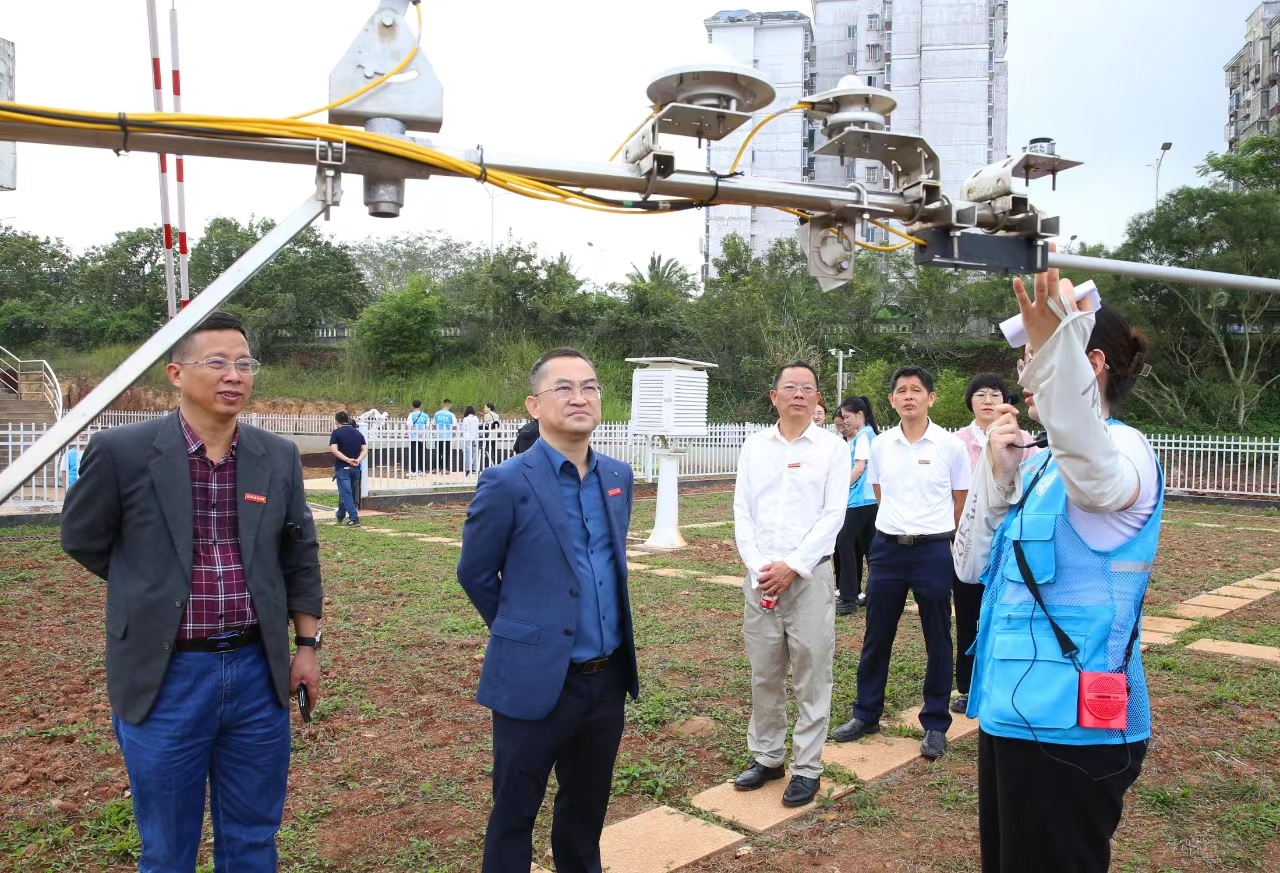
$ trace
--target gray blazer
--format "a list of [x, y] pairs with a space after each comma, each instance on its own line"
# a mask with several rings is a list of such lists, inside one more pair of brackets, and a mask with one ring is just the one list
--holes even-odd
[[[107, 581], [106, 629], [106, 664], [108, 696], [114, 711], [128, 724], [144, 721], [159, 691], [190, 594], [193, 556], [193, 513], [187, 448], [177, 412], [156, 420], [104, 430], [93, 436], [81, 461], [78, 481], [68, 492], [62, 513], [61, 540], [63, 550], [87, 569]], [[242, 423], [237, 446], [237, 494], [240, 543], [247, 584], [256, 611], [277, 697], [283, 706], [289, 701], [290, 643], [289, 614], [295, 612], [321, 617], [323, 597], [315, 524], [306, 503], [300, 454], [291, 441]], [[246, 500], [244, 493], [267, 496], [265, 504]], [[286, 524], [296, 525], [299, 531], [288, 534]]]

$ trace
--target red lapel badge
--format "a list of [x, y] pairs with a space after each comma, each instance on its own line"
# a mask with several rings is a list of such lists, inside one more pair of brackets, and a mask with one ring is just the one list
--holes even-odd
[[267, 500], [266, 496], [249, 492], [244, 493], [244, 499], [247, 501], [260, 504], [266, 504]]
[[616, 497], [622, 495], [622, 490], [619, 488], [612, 488], [607, 493], [609, 497]]

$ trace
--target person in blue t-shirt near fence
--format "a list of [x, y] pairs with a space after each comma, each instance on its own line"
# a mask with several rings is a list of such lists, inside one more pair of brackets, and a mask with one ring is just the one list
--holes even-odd
[[859, 605], [865, 604], [865, 596], [862, 592], [863, 563], [869, 553], [877, 512], [876, 498], [867, 476], [867, 468], [871, 455], [871, 443], [878, 431], [870, 402], [866, 396], [850, 396], [845, 399], [833, 416], [839, 433], [849, 442], [851, 457], [850, 490], [844, 524], [837, 538], [834, 565], [839, 593], [836, 611], [838, 615], [855, 613]]
[[360, 477], [360, 466], [367, 453], [368, 447], [364, 434], [356, 427], [347, 412], [341, 410], [334, 415], [339, 426], [331, 433], [330, 450], [335, 458], [335, 478], [338, 487], [339, 501], [336, 518], [339, 523], [345, 522], [352, 526], [359, 526], [358, 503], [358, 493]]
[[427, 447], [428, 431], [432, 420], [430, 415], [422, 409], [422, 401], [415, 398], [412, 402], [412, 411], [408, 417], [411, 432], [410, 441], [409, 472], [416, 474], [422, 474], [427, 469]]
[[437, 447], [437, 460], [436, 464], [438, 472], [452, 472], [455, 466], [451, 451], [451, 447], [453, 431], [457, 421], [456, 415], [451, 411], [452, 401], [447, 398], [443, 400], [441, 409], [434, 414], [433, 421], [436, 433]]

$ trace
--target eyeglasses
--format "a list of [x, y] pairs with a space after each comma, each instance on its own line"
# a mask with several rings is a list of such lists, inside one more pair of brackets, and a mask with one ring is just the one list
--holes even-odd
[[992, 391], [986, 391], [982, 392], [976, 392], [972, 398], [982, 401], [997, 402], [1001, 401], [1005, 398], [1001, 393]]
[[780, 386], [776, 389], [779, 393], [792, 395], [801, 394], [806, 397], [810, 397], [819, 393], [817, 388], [811, 385], [801, 386], [790, 384]]
[[256, 375], [262, 366], [260, 361], [250, 358], [244, 358], [234, 361], [221, 357], [212, 357], [197, 361], [174, 362], [185, 365], [202, 365], [218, 372], [226, 372], [232, 365], [240, 375]]
[[537, 393], [532, 396], [538, 396], [549, 393], [558, 401], [567, 402], [580, 393], [583, 398], [588, 401], [598, 401], [602, 398], [603, 388], [597, 384], [591, 384], [579, 386], [563, 384]]

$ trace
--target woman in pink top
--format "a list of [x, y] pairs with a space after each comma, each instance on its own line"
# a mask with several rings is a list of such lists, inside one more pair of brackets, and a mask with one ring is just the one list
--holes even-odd
[[[951, 701], [952, 712], [964, 713], [967, 707], [974, 658], [967, 653], [975, 640], [984, 587], [980, 585], [963, 583], [953, 577], [953, 595], [956, 623], [956, 640], [955, 677], [960, 696]], [[956, 436], [966, 445], [971, 468], [976, 467], [987, 442], [986, 430], [998, 419], [996, 410], [1002, 403], [1014, 401], [1000, 377], [993, 373], [981, 373], [973, 378], [966, 389], [965, 402], [974, 414], [974, 421], [957, 432]], [[1022, 434], [1022, 445], [1031, 445], [1032, 437], [1024, 430]], [[1027, 458], [1038, 450], [1030, 448], [1024, 452]]]

